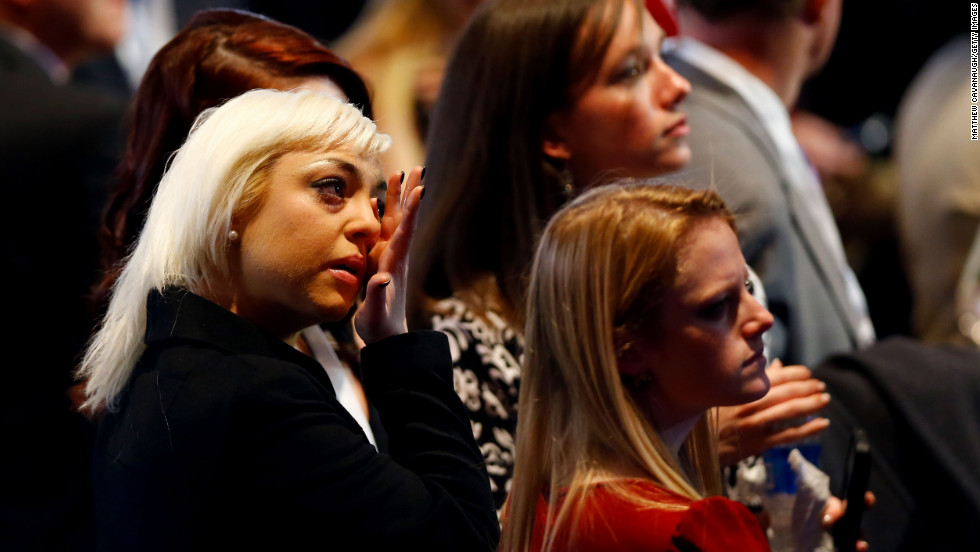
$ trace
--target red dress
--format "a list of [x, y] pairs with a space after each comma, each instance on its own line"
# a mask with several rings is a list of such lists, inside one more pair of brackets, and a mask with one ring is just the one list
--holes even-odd
[[[626, 483], [634, 491], [656, 500], [689, 505], [687, 510], [673, 511], [650, 507], [641, 507], [625, 501], [602, 484], [593, 485], [586, 497], [583, 511], [572, 541], [567, 530], [560, 532], [556, 540], [555, 551], [596, 552], [655, 552], [664, 551], [743, 552], [770, 551], [769, 545], [760, 526], [754, 516], [742, 504], [720, 497], [713, 497], [697, 501], [693, 501], [661, 488], [648, 481], [632, 480]], [[537, 552], [543, 548], [544, 527], [547, 523], [547, 503], [542, 495], [538, 502], [532, 541], [532, 551]]]

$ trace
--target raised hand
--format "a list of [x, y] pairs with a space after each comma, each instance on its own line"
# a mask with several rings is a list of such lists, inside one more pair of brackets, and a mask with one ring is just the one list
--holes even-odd
[[827, 418], [815, 418], [798, 425], [790, 425], [796, 420], [813, 415], [828, 404], [830, 397], [825, 392], [825, 383], [811, 377], [810, 369], [799, 365], [785, 366], [776, 358], [767, 370], [771, 385], [769, 392], [761, 399], [748, 404], [719, 408], [719, 457], [722, 465], [733, 465], [740, 460], [752, 455], [757, 455], [774, 446], [793, 442], [816, 434], [830, 426]]
[[408, 262], [408, 256], [423, 191], [421, 183], [424, 171], [424, 167], [415, 167], [405, 179], [403, 171], [396, 173], [389, 178], [385, 201], [385, 211], [381, 221], [381, 231], [379, 239], [369, 254], [369, 269], [374, 272], [367, 282], [365, 298], [354, 316], [354, 326], [359, 339], [367, 344], [408, 331], [405, 316]]

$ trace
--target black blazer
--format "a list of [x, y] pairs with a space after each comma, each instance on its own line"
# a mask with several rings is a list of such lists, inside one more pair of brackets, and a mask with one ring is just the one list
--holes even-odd
[[465, 410], [453, 390], [447, 339], [437, 332], [415, 332], [386, 339], [361, 350], [365, 390], [383, 418], [389, 438], [390, 455], [378, 454], [339, 402], [322, 367], [272, 335], [232, 313], [185, 290], [170, 289], [163, 294], [151, 293], [148, 303], [147, 348], [133, 374], [116, 413], [109, 414], [100, 422], [94, 461], [99, 548], [103, 550], [350, 549], [493, 550], [500, 535], [481, 454], [474, 441]]

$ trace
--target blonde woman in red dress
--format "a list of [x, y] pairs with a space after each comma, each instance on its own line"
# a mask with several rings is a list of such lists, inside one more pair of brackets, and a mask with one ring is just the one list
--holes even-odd
[[[773, 324], [773, 316], [754, 299], [732, 217], [715, 192], [635, 184], [594, 188], [560, 210], [546, 227], [535, 255], [526, 303], [525, 344], [513, 486], [505, 511], [501, 551], [741, 551], [770, 550], [760, 525], [744, 505], [723, 498], [713, 414], [716, 406], [741, 404], [759, 399], [769, 390], [762, 336]], [[826, 511], [832, 521], [840, 515], [840, 502], [832, 498]]]

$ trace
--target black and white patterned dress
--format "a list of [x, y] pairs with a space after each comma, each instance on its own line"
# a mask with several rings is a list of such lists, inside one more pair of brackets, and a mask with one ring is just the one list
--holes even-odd
[[457, 298], [440, 300], [431, 319], [433, 328], [448, 335], [453, 365], [455, 390], [468, 410], [474, 435], [484, 457], [496, 506], [500, 510], [510, 489], [510, 481], [513, 475], [520, 376], [520, 362], [523, 351], [523, 335], [494, 312], [486, 312], [483, 317], [479, 316]]

